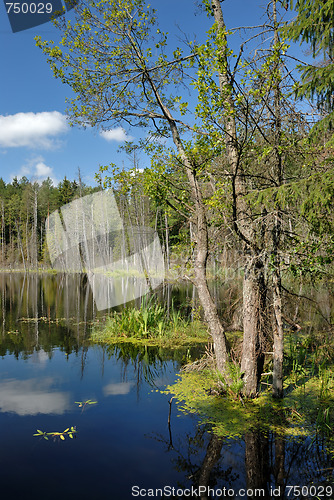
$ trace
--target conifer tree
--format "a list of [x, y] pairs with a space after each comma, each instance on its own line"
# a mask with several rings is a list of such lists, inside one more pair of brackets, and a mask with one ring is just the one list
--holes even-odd
[[296, 93], [297, 97], [316, 98], [319, 111], [325, 116], [325, 120], [321, 121], [322, 129], [327, 128], [334, 129], [334, 0], [298, 0], [294, 3], [292, 0], [291, 5], [297, 12], [297, 16], [295, 20], [290, 23], [287, 28], [287, 34], [292, 41], [306, 42], [311, 45], [313, 58], [318, 58], [313, 64], [300, 65], [299, 69], [301, 73], [301, 82], [296, 85]]

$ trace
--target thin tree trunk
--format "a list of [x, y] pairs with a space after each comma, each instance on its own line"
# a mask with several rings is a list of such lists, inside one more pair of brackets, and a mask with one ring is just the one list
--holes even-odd
[[[273, 250], [273, 260], [274, 266], [272, 279], [273, 285], [274, 329], [273, 334], [274, 339], [273, 346], [273, 396], [279, 398], [283, 398], [283, 366], [284, 336], [282, 314], [281, 288], [280, 261], [278, 253], [282, 230], [281, 225], [281, 211], [278, 205], [274, 218], [274, 223], [272, 232]], [[280, 108], [281, 104], [280, 85], [279, 77], [275, 80], [274, 95], [274, 106], [275, 110], [274, 123], [275, 138], [274, 159], [274, 174], [276, 183], [279, 187], [283, 182], [282, 169], [282, 157], [280, 152], [281, 138], [281, 112]], [[276, 0], [273, 0], [274, 39], [274, 44], [276, 48], [279, 43], [278, 25], [277, 21]], [[280, 64], [280, 58], [278, 57], [276, 73]]]
[[38, 189], [36, 184], [35, 183], [34, 192], [34, 247], [33, 251], [34, 257], [34, 266], [37, 271], [38, 267], [38, 237], [37, 233], [38, 221], [37, 217], [38, 213], [38, 199], [37, 197], [38, 193]]
[[273, 277], [273, 298], [274, 316], [275, 320], [273, 336], [274, 336], [273, 351], [273, 385], [272, 389], [273, 397], [278, 398], [283, 398], [283, 365], [284, 343], [284, 334], [282, 316], [281, 289], [280, 277], [276, 268]]
[[151, 86], [156, 99], [169, 125], [172, 135], [173, 141], [176, 147], [188, 179], [192, 199], [194, 206], [193, 216], [195, 228], [194, 241], [196, 245], [194, 264], [194, 273], [195, 277], [194, 282], [198, 292], [199, 299], [203, 308], [205, 319], [209, 328], [210, 333], [213, 339], [217, 365], [218, 370], [224, 375], [226, 381], [228, 381], [227, 364], [229, 357], [227, 340], [219, 317], [217, 308], [212, 299], [208, 286], [206, 274], [206, 268], [208, 256], [208, 227], [202, 194], [196, 172], [196, 166], [188, 156], [182, 142], [177, 125], [170, 111], [164, 104], [154, 82], [151, 77], [150, 73], [147, 71], [145, 75]]
[[245, 199], [247, 188], [242, 168], [238, 146], [237, 130], [234, 111], [235, 107], [232, 95], [230, 90], [234, 83], [228, 71], [226, 27], [223, 16], [220, 0], [212, 0], [212, 7], [215, 20], [221, 37], [225, 42], [219, 54], [219, 80], [220, 92], [224, 103], [222, 108], [225, 132], [226, 154], [232, 176], [234, 231], [243, 244], [244, 252], [247, 256], [246, 263], [243, 296], [243, 322], [244, 328], [243, 351], [241, 369], [244, 373], [245, 386], [243, 391], [246, 396], [252, 396], [256, 394], [261, 367], [263, 363], [263, 356], [261, 348], [260, 336], [264, 334], [262, 317], [264, 313], [266, 296], [263, 276], [258, 267], [260, 263], [259, 255], [260, 251], [256, 243], [250, 211]]
[[22, 242], [20, 234], [19, 226], [16, 220], [15, 219], [15, 224], [17, 232], [18, 240], [18, 244], [20, 249], [23, 262], [25, 272], [27, 272], [26, 261], [25, 262], [24, 252], [22, 244]]
[[30, 244], [29, 231], [29, 219], [28, 206], [27, 208], [26, 227], [25, 235], [26, 243], [26, 248], [27, 260], [28, 264], [32, 264], [32, 262], [30, 258], [30, 253], [29, 248]]
[[169, 239], [169, 231], [167, 215], [166, 210], [164, 214], [165, 218], [165, 231], [166, 239], [165, 237], [166, 253], [166, 263], [167, 271], [169, 270], [170, 266], [170, 258]]

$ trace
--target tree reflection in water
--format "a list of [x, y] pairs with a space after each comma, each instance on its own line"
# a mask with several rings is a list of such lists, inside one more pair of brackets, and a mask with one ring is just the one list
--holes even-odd
[[[301, 493], [300, 498], [315, 498], [309, 492], [312, 485], [320, 492], [327, 487], [333, 487], [334, 469], [334, 459], [325, 450], [324, 443], [313, 442], [308, 438], [288, 438], [272, 432], [265, 432], [261, 429], [249, 429], [241, 439], [232, 439], [216, 435], [203, 426], [197, 428], [194, 435], [178, 436], [173, 436], [173, 419], [170, 419], [169, 432], [169, 438], [159, 435], [151, 436], [166, 446], [167, 451], [173, 455], [172, 459], [175, 469], [184, 473], [184, 482], [179, 488], [197, 488], [197, 492], [201, 492], [200, 500], [207, 500], [215, 497], [214, 492], [225, 492], [225, 497], [234, 498], [262, 498], [266, 500], [276, 498], [284, 499], [291, 498], [292, 492], [289, 494], [289, 486], [304, 487], [304, 497]], [[325, 498], [334, 498], [334, 487], [333, 494]]]
[[[287, 498], [287, 486], [333, 486], [333, 475], [334, 459], [326, 450], [326, 436], [316, 435], [315, 439], [294, 437], [289, 439], [272, 432], [265, 433], [262, 429], [249, 428], [239, 440], [217, 436], [195, 422], [196, 431], [191, 435], [185, 435], [173, 429], [175, 407], [173, 403], [172, 416], [167, 436], [155, 436], [166, 448], [171, 458], [174, 468], [182, 473], [184, 487], [231, 488], [237, 493], [240, 488], [265, 491], [261, 498]], [[0, 336], [0, 356], [12, 355], [17, 359], [26, 359], [33, 356], [51, 360], [59, 350], [67, 357], [72, 353], [80, 356], [82, 377], [86, 368], [87, 347], [85, 343], [90, 331], [90, 321], [95, 318], [96, 313], [91, 292], [84, 276], [54, 276], [40, 277], [36, 275], [2, 274], [0, 278], [0, 309], [2, 316]], [[172, 360], [177, 372], [184, 359], [186, 350], [170, 350], [123, 344], [97, 350], [102, 373], [107, 359], [114, 358], [122, 364], [122, 380], [126, 382], [129, 369], [138, 393], [143, 380], [153, 388], [162, 388], [164, 369]], [[166, 424], [169, 407], [166, 399]], [[65, 409], [66, 401], [60, 401]], [[208, 495], [201, 498], [213, 498]], [[277, 494], [272, 494], [274, 487]], [[327, 495], [326, 500], [332, 497]]]

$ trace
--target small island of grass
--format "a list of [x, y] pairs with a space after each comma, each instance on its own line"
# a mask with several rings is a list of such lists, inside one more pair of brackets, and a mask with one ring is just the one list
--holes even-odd
[[159, 303], [151, 301], [147, 303], [143, 301], [140, 308], [126, 308], [119, 312], [113, 311], [103, 322], [95, 323], [91, 337], [92, 341], [98, 343], [106, 343], [111, 344], [129, 342], [162, 347], [175, 347], [188, 346], [207, 343], [209, 336], [207, 328], [203, 322], [198, 319], [191, 321], [183, 316], [173, 303], [169, 311]]

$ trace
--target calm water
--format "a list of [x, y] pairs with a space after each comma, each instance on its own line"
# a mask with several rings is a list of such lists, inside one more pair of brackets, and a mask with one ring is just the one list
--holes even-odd
[[[326, 487], [333, 485], [333, 463], [320, 441], [312, 445], [309, 440], [287, 442], [274, 435], [265, 436], [259, 432], [250, 430], [240, 441], [216, 438], [197, 425], [196, 417], [180, 415], [176, 407], [172, 405], [171, 424], [168, 428], [169, 397], [158, 392], [174, 380], [186, 353], [181, 351], [90, 346], [85, 341], [89, 336], [92, 319], [103, 319], [103, 314], [96, 312], [89, 286], [84, 277], [48, 276], [44, 277], [2, 274], [0, 278], [0, 444], [1, 499], [104, 499], [157, 498], [189, 498], [187, 488], [195, 488], [193, 498], [239, 498], [247, 498], [244, 489], [258, 490], [253, 496], [249, 493], [248, 498], [283, 498], [287, 485], [305, 486], [303, 498], [334, 498]], [[47, 432], [62, 431], [74, 425], [77, 431], [74, 439], [45, 439], [33, 436], [37, 429]], [[150, 489], [165, 488], [165, 496], [153, 495]], [[200, 495], [199, 485], [212, 488], [209, 497], [205, 492]], [[97, 401], [81, 409], [76, 402]], [[192, 293], [183, 289], [182, 296], [192, 298]], [[179, 288], [175, 293], [176, 301], [180, 292]]]

